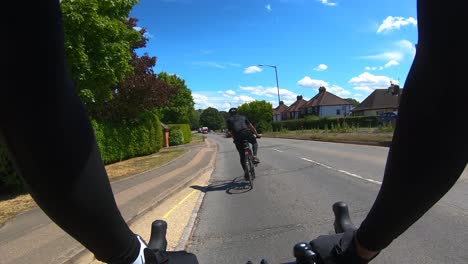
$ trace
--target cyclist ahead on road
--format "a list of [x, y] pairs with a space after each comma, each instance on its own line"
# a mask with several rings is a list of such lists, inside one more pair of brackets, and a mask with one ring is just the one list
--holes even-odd
[[241, 165], [244, 171], [244, 176], [247, 180], [248, 176], [245, 166], [245, 154], [243, 148], [243, 141], [246, 140], [253, 145], [253, 158], [254, 162], [258, 163], [260, 162], [257, 156], [258, 148], [258, 144], [256, 139], [259, 135], [254, 127], [249, 120], [244, 116], [237, 113], [237, 108], [232, 108], [228, 111], [230, 116], [227, 120], [227, 127], [229, 131], [233, 137], [233, 141], [239, 153]]

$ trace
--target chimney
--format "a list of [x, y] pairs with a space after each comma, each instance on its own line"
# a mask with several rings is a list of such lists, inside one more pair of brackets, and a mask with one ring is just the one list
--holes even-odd
[[392, 95], [399, 95], [400, 91], [400, 88], [398, 84], [395, 84], [391, 82], [390, 88], [389, 86], [388, 89], [388, 93]]
[[322, 93], [326, 91], [326, 88], [324, 86], [320, 86], [319, 91], [319, 93]]
[[298, 101], [303, 99], [303, 96], [302, 95], [298, 95], [297, 98]]

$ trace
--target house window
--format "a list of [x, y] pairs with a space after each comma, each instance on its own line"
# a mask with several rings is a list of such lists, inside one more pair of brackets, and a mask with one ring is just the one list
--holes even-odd
[[339, 109], [336, 110], [336, 115], [341, 115], [341, 110]]

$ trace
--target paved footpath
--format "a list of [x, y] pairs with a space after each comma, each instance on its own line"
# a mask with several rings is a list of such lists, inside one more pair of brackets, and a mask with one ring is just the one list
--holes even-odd
[[[134, 231], [145, 237], [146, 229], [140, 226], [149, 221], [147, 215], [152, 212], [158, 207], [177, 198], [181, 191], [199, 178], [208, 178], [213, 168], [217, 150], [217, 145], [208, 139], [204, 144], [188, 146], [189, 151], [175, 160], [163, 166], [136, 175], [129, 178], [113, 182], [112, 187], [118, 206], [124, 218]], [[83, 263], [84, 256], [89, 256], [89, 252], [80, 244], [56, 225], [38, 208], [34, 208], [20, 215], [6, 223], [0, 230], [0, 264], [43, 263], [57, 264], [70, 263]]]

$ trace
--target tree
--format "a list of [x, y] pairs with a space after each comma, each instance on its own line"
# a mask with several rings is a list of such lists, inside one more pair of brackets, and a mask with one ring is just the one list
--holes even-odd
[[139, 32], [129, 27], [125, 23], [132, 8], [139, 0], [62, 0], [61, 5], [63, 17], [65, 40], [65, 50], [73, 79], [77, 87], [79, 96], [88, 109], [101, 106], [105, 101], [109, 101], [113, 96], [111, 88], [123, 80], [133, 69], [129, 62], [131, 58], [131, 47], [142, 39]]
[[[143, 112], [168, 105], [169, 97], [174, 93], [166, 83], [159, 79], [153, 70], [156, 64], [157, 57], [151, 57], [146, 53], [140, 57], [135, 52], [136, 49], [145, 47], [148, 40], [145, 36], [146, 29], [142, 27], [139, 31], [142, 38], [131, 47], [132, 58], [129, 63], [134, 69], [133, 73], [128, 76], [120, 83], [112, 89], [114, 95], [112, 100], [106, 101], [104, 108], [93, 108], [90, 112], [93, 117], [108, 119], [135, 119]], [[136, 28], [138, 19], [134, 18], [130, 18], [125, 22], [129, 28]]]
[[225, 122], [223, 117], [216, 108], [209, 107], [203, 111], [200, 116], [200, 122], [201, 126], [205, 126], [213, 130], [218, 130], [225, 127]]
[[348, 98], [344, 99], [344, 100], [352, 104], [353, 107], [355, 107], [359, 105], [360, 103], [360, 102], [353, 98]]
[[223, 117], [226, 122], [229, 117], [229, 113], [226, 111], [220, 111], [220, 113]]
[[200, 116], [202, 112], [202, 110], [193, 110], [190, 117], [189, 124], [191, 128], [191, 130], [197, 130], [200, 126]]
[[167, 106], [163, 107], [158, 110], [162, 122], [175, 124], [180, 123], [189, 123], [194, 109], [194, 103], [191, 91], [186, 85], [183, 79], [174, 74], [170, 75], [166, 72], [162, 72], [157, 75], [159, 79], [165, 83], [169, 88], [170, 93], [169, 100]]
[[271, 130], [271, 124], [272, 120], [273, 112], [272, 104], [263, 100], [261, 101], [254, 101], [240, 105], [238, 108], [238, 112], [246, 116], [255, 127], [258, 131], [260, 133]]

